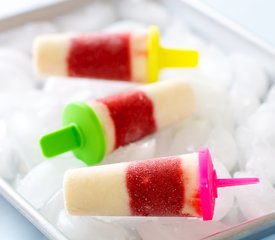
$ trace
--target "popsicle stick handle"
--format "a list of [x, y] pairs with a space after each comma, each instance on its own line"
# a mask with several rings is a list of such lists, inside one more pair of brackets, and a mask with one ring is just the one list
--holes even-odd
[[199, 53], [195, 50], [173, 49], [165, 48], [161, 47], [159, 50], [159, 63], [161, 68], [165, 68], [169, 67], [173, 68], [180, 67], [180, 68], [185, 67], [196, 67], [198, 64]]
[[44, 156], [48, 157], [52, 157], [57, 155], [74, 149], [80, 146], [81, 144], [81, 140], [79, 132], [80, 132], [76, 125], [71, 124], [56, 131], [51, 133], [47, 134], [40, 139], [40, 143]]
[[254, 184], [259, 183], [259, 178], [234, 178], [230, 179], [217, 179], [216, 182], [217, 187], [223, 187], [236, 186], [243, 185]]

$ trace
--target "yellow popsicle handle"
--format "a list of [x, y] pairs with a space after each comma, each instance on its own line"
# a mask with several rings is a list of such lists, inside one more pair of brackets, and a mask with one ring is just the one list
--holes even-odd
[[159, 61], [160, 68], [165, 68], [165, 67], [169, 68], [186, 67], [196, 67], [198, 63], [198, 52], [194, 50], [171, 49], [165, 48], [160, 48], [160, 52]]
[[199, 53], [195, 50], [175, 49], [165, 48], [160, 45], [160, 37], [159, 30], [157, 26], [151, 26], [149, 30], [149, 36], [147, 48], [148, 50], [148, 60], [147, 64], [148, 72], [148, 82], [151, 83], [156, 82], [158, 79], [159, 71], [163, 68], [168, 68], [191, 67], [196, 67], [198, 64]]

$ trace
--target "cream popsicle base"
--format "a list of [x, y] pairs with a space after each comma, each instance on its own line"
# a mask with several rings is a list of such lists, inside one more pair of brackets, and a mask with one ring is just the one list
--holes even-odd
[[154, 114], [156, 123], [158, 129], [161, 129], [179, 121], [184, 119], [189, 116], [194, 112], [195, 108], [195, 99], [192, 87], [182, 81], [170, 81], [163, 81], [153, 85], [147, 85], [140, 88], [141, 90], [145, 92], [148, 97], [152, 100], [154, 108]]
[[125, 180], [125, 171], [128, 164], [122, 163], [102, 166], [98, 166], [91, 168], [81, 168], [74, 171], [67, 172], [64, 178], [65, 200], [66, 208], [71, 215], [126, 215], [130, 215], [130, 212], [128, 204], [128, 197]]
[[52, 35], [42, 35], [36, 38], [34, 42], [33, 49], [34, 60], [36, 72], [43, 75], [48, 75], [67, 76], [67, 57], [69, 52], [70, 46], [70, 39], [72, 35], [66, 34], [54, 34]]

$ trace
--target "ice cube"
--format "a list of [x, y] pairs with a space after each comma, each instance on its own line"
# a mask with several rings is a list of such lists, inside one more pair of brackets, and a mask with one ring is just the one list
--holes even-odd
[[20, 103], [21, 105], [17, 111], [16, 111], [7, 118], [9, 134], [12, 141], [15, 147], [21, 154], [26, 165], [30, 168], [36, 165], [44, 160], [39, 145], [39, 139], [45, 134], [51, 131], [60, 127], [61, 123], [61, 116], [62, 106], [51, 101], [55, 100], [50, 98], [52, 97], [45, 95], [41, 92], [30, 92], [29, 94], [25, 95], [23, 99]]
[[247, 91], [251, 92], [257, 96], [258, 98], [262, 98], [265, 94], [267, 90], [269, 82], [266, 74], [263, 69], [261, 65], [261, 63], [257, 62], [254, 57], [250, 56], [246, 56], [239, 54], [234, 53], [230, 55], [229, 59], [232, 65], [233, 77], [234, 80], [245, 88], [247, 88]]
[[150, 216], [144, 217], [139, 216], [141, 217], [132, 216], [134, 217], [129, 216], [125, 217], [126, 216], [97, 216], [95, 218], [101, 221], [109, 223], [114, 223], [114, 224], [123, 226], [126, 230], [132, 234], [134, 234], [131, 236], [134, 240], [136, 235], [137, 237], [137, 231], [136, 229], [138, 225], [149, 222], [154, 221], [158, 221], [158, 218], [156, 217], [148, 217]]
[[64, 202], [63, 193], [63, 189], [61, 189], [55, 193], [45, 204], [41, 209], [40, 212], [47, 220], [55, 225], [57, 222], [59, 213], [64, 209]]
[[217, 47], [213, 45], [209, 45], [200, 53], [199, 70], [204, 77], [208, 79], [207, 80], [206, 84], [213, 86], [214, 86], [223, 90], [227, 89], [230, 85], [232, 81], [232, 73], [231, 66], [228, 61], [227, 56]]
[[132, 1], [122, 0], [124, 1], [120, 1], [119, 8], [119, 14], [121, 18], [139, 21], [146, 24], [153, 24], [158, 25], [162, 27], [166, 27], [170, 20], [170, 17], [167, 10], [161, 5], [158, 3], [153, 1], [149, 1], [143, 0], [139, 1], [131, 0]]
[[41, 153], [39, 146], [39, 139], [45, 131], [44, 131], [43, 127], [34, 113], [27, 113], [23, 111], [18, 111], [13, 114], [8, 120], [10, 125], [8, 125], [12, 143], [16, 149], [20, 153], [29, 169], [30, 168], [42, 161], [44, 159]]
[[213, 158], [218, 160], [222, 162], [225, 166], [228, 171], [231, 171], [234, 167], [237, 161], [238, 155], [238, 149], [235, 141], [231, 133], [224, 128], [220, 126], [216, 126], [211, 132], [205, 144], [210, 150]]
[[222, 223], [218, 222], [204, 222], [200, 220], [179, 218], [163, 218], [159, 221], [155, 221], [142, 224], [138, 226], [138, 231], [143, 240], [149, 240], [153, 239], [164, 240], [169, 240], [173, 239], [174, 240], [189, 239], [196, 240], [204, 238], [210, 235], [223, 230], [227, 228], [228, 226]]
[[[9, 64], [17, 67], [20, 71], [24, 73], [29, 77], [31, 81], [34, 86], [39, 88], [43, 83], [43, 77], [37, 75], [34, 70], [34, 67], [31, 56], [25, 52], [24, 52], [20, 50], [9, 48], [1, 48], [0, 53], [0, 59], [3, 59], [3, 61]], [[27, 50], [31, 52], [31, 49]]]
[[228, 214], [220, 221], [226, 224], [233, 225], [239, 224], [245, 221], [246, 220], [243, 215], [238, 205], [236, 198], [234, 198], [234, 203], [232, 207], [228, 213]]
[[186, 48], [195, 49], [200, 51], [206, 47], [206, 43], [200, 38], [194, 34], [184, 22], [179, 20], [180, 19], [174, 19], [172, 24], [164, 32], [162, 38], [162, 42], [164, 46], [172, 47], [177, 48]]
[[206, 121], [201, 119], [189, 119], [179, 126], [173, 139], [170, 144], [171, 144], [170, 151], [169, 149], [169, 154], [173, 155], [186, 153], [195, 152], [202, 146], [203, 146], [210, 132], [211, 128], [210, 124]]
[[247, 126], [241, 125], [243, 126], [238, 127], [236, 130], [235, 134], [236, 142], [240, 150], [239, 153], [238, 163], [238, 167], [242, 170], [246, 169], [245, 168], [245, 165], [247, 161], [250, 156], [251, 151], [250, 151], [254, 146], [258, 142], [257, 137]]
[[142, 160], [149, 159], [154, 157], [155, 153], [156, 140], [153, 138], [146, 138], [144, 139], [134, 143], [128, 144], [127, 146], [121, 147], [112, 153], [105, 157], [105, 158], [102, 162], [102, 164], [116, 163], [121, 162], [125, 162], [138, 160]]
[[106, 2], [95, 1], [86, 6], [79, 10], [64, 16], [59, 17], [56, 19], [54, 21], [59, 28], [63, 31], [84, 32], [88, 32], [98, 30], [114, 21], [116, 18], [116, 14], [111, 4]]
[[269, 91], [267, 97], [267, 101], [270, 102], [275, 102], [275, 85], [272, 85], [272, 86]]
[[0, 62], [5, 62], [15, 66], [24, 72], [30, 77], [34, 77], [34, 75], [32, 69], [32, 65], [30, 57], [26, 54], [20, 51], [14, 49], [8, 48], [0, 48]]
[[81, 101], [86, 100], [92, 98], [99, 98], [107, 96], [111, 94], [127, 90], [135, 87], [140, 84], [129, 83], [117, 81], [109, 81], [90, 79], [68, 78], [50, 77], [46, 82], [44, 89], [47, 93], [52, 94], [57, 97], [59, 96], [60, 100], [63, 100], [64, 103], [75, 101]]
[[234, 122], [232, 110], [230, 107], [228, 93], [224, 90], [218, 89], [212, 86], [210, 86], [205, 83], [193, 83], [192, 85], [194, 90], [196, 101], [196, 115], [200, 118], [204, 119], [208, 121], [214, 125], [220, 125], [231, 131], [234, 127]]
[[32, 44], [35, 37], [40, 34], [47, 33], [53, 33], [57, 32], [57, 28], [52, 24], [48, 22], [37, 22], [33, 23], [29, 23], [23, 26], [15, 28], [11, 30], [1, 33], [0, 41], [2, 44], [2, 46], [7, 46], [27, 53], [30, 54], [32, 49]]
[[112, 239], [117, 240], [130, 239], [130, 237], [124, 228], [118, 225], [101, 221], [96, 218], [90, 217], [77, 217], [68, 215], [65, 210], [62, 210], [59, 215], [58, 219], [57, 226], [66, 236], [72, 240], [84, 240], [92, 238], [94, 239], [107, 240]]
[[251, 129], [251, 130], [258, 138], [268, 140], [275, 148], [275, 130], [274, 126], [275, 118], [275, 105], [271, 103], [263, 103], [258, 109], [248, 120], [247, 125], [247, 127]]
[[34, 168], [20, 181], [18, 181], [16, 188], [17, 192], [19, 193], [36, 208], [40, 209], [49, 199], [51, 197], [62, 187], [63, 176], [66, 170], [74, 168], [84, 167], [85, 165], [83, 162], [76, 159], [70, 155], [64, 156], [56, 157], [56, 158], [45, 161]]
[[275, 149], [268, 142], [262, 141], [258, 141], [250, 150], [249, 156], [246, 165], [246, 170], [250, 172], [266, 178], [272, 183], [270, 184], [275, 184], [275, 169], [272, 167], [274, 163]]
[[[216, 204], [215, 206], [213, 219], [214, 221], [218, 221], [225, 217], [230, 211], [233, 206], [234, 200], [234, 190], [231, 188], [218, 188], [218, 198], [216, 198]], [[214, 161], [213, 163], [217, 173], [217, 177], [220, 178], [231, 178], [231, 177], [228, 171], [222, 163], [218, 161]]]
[[174, 132], [175, 132], [174, 127], [170, 127], [161, 130], [157, 132], [154, 136], [156, 140], [156, 149], [155, 156], [157, 157], [161, 157], [169, 155], [170, 144], [175, 134]]
[[17, 67], [18, 66], [13, 63], [6, 62], [0, 60], [0, 72], [1, 76], [0, 83], [0, 90], [1, 92], [10, 91], [23, 91], [33, 89], [35, 86], [35, 81], [27, 74], [25, 70], [22, 69]]
[[138, 31], [146, 29], [146, 26], [143, 24], [139, 22], [131, 20], [120, 20], [122, 21], [118, 21], [114, 23], [113, 23], [102, 30], [105, 32], [125, 32], [134, 31]]
[[[260, 183], [253, 185], [248, 185], [235, 187], [235, 192], [238, 204], [245, 218], [248, 219], [256, 218], [267, 214], [274, 211], [275, 207], [275, 191], [271, 184], [266, 180], [264, 178], [260, 178]], [[234, 174], [234, 177], [250, 177], [254, 175], [248, 173], [242, 172], [238, 172]]]
[[4, 120], [0, 120], [0, 169], [0, 176], [6, 179], [6, 180], [10, 180], [14, 179], [18, 171], [20, 163], [20, 159], [19, 155], [15, 150], [7, 134], [7, 126], [5, 121]]
[[11, 180], [15, 178], [17, 173], [18, 173], [20, 162], [20, 158], [19, 154], [15, 151], [11, 145], [12, 144], [4, 143], [0, 143], [0, 156], [1, 154], [0, 163], [0, 176], [8, 180]]
[[236, 123], [239, 124], [245, 122], [252, 113], [254, 113], [259, 106], [260, 104], [260, 99], [251, 92], [248, 88], [238, 84], [233, 84], [233, 85], [230, 91], [230, 101], [235, 119]]
[[3, 92], [5, 93], [0, 93], [0, 114], [1, 118], [5, 118], [10, 115], [14, 113], [14, 111], [16, 111], [20, 103], [19, 103], [18, 99], [21, 99], [22, 93], [21, 95], [19, 91], [16, 98], [15, 99], [14, 92]]

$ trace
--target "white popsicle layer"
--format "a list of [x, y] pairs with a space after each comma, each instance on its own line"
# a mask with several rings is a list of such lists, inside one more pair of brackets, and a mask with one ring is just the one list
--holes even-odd
[[115, 148], [115, 126], [107, 106], [101, 102], [95, 101], [91, 100], [93, 101], [89, 101], [89, 104], [93, 110], [94, 110], [101, 122], [102, 127], [104, 132], [106, 143], [106, 153], [108, 153], [112, 152]]
[[150, 98], [153, 103], [154, 109], [154, 115], [158, 130], [161, 129], [181, 120], [182, 120], [189, 116], [194, 112], [195, 108], [195, 99], [192, 87], [182, 81], [173, 81], [165, 81], [154, 84], [142, 86], [140, 89]]
[[51, 35], [42, 35], [36, 38], [34, 42], [33, 49], [34, 61], [36, 72], [43, 75], [48, 75], [67, 76], [67, 58], [70, 48], [70, 39], [73, 35], [65, 34], [53, 34]]
[[145, 31], [141, 31], [136, 33], [134, 31], [131, 35], [130, 49], [131, 63], [131, 69], [132, 77], [133, 81], [137, 82], [144, 83], [148, 82], [148, 65], [147, 61], [148, 53], [147, 49], [148, 33]]

